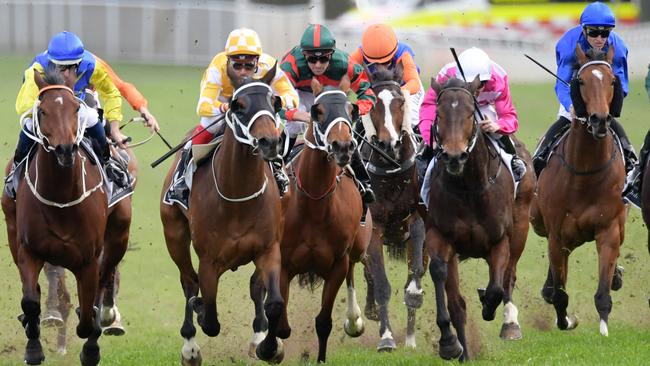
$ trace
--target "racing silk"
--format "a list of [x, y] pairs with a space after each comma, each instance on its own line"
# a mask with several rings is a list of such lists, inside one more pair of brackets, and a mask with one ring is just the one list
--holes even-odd
[[[197, 113], [200, 117], [211, 118], [218, 117], [224, 113], [220, 109], [223, 103], [228, 103], [233, 93], [233, 86], [227, 74], [227, 68], [228, 58], [223, 51], [214, 57], [203, 75], [200, 86], [200, 96], [197, 107]], [[271, 86], [273, 90], [281, 99], [284, 108], [295, 108], [298, 106], [299, 98], [297, 93], [284, 72], [278, 66], [275, 76], [271, 82]], [[256, 78], [262, 78], [273, 67], [277, 60], [268, 54], [263, 53], [259, 58], [258, 63], [258, 67], [253, 77]]]
[[107, 72], [110, 78], [113, 82], [121, 94], [127, 101], [135, 111], [139, 111], [141, 107], [148, 107], [148, 101], [142, 94], [133, 84], [123, 81], [114, 71], [106, 61], [95, 55], [96, 62], [102, 65]]
[[[122, 98], [119, 91], [109, 76], [107, 71], [101, 63], [97, 63], [95, 57], [92, 53], [85, 51], [84, 56], [77, 70], [77, 81], [74, 86], [75, 93], [78, 97], [83, 99], [86, 88], [93, 87], [97, 92], [104, 108], [104, 117], [110, 121], [122, 121]], [[43, 73], [45, 68], [49, 66], [50, 62], [46, 51], [37, 55], [30, 66], [25, 71], [23, 78], [23, 83], [16, 99], [16, 112], [20, 115], [34, 106], [34, 102], [38, 99], [38, 87], [34, 81], [34, 70]]]
[[[514, 133], [518, 130], [518, 120], [516, 111], [512, 103], [507, 74], [503, 68], [494, 62], [491, 62], [491, 78], [477, 97], [481, 112], [499, 125], [499, 133], [507, 135]], [[419, 117], [420, 121], [419, 128], [426, 144], [430, 144], [431, 127], [436, 119], [437, 99], [437, 93], [430, 87], [421, 106]], [[436, 77], [436, 82], [441, 85], [445, 84], [449, 78], [456, 77], [457, 67], [455, 63], [449, 63], [443, 67]]]
[[349, 77], [351, 84], [351, 88], [356, 94], [360, 114], [365, 115], [371, 110], [376, 101], [375, 96], [371, 89], [371, 85], [367, 76], [361, 65], [353, 61], [348, 54], [343, 51], [336, 49], [333, 54], [328, 67], [322, 75], [317, 76], [312, 73], [302, 52], [300, 47], [296, 46], [285, 55], [280, 66], [284, 71], [295, 88], [304, 91], [311, 93], [311, 82], [312, 78], [316, 79], [324, 86], [331, 86], [338, 87], [344, 75]]
[[[419, 77], [420, 69], [414, 61], [414, 52], [406, 43], [398, 42], [397, 50], [390, 62], [389, 69], [393, 69], [398, 62], [402, 62], [404, 72], [403, 75], [402, 89], [408, 90], [411, 95], [414, 95], [423, 90], [423, 86]], [[366, 64], [371, 73], [375, 73], [376, 66], [369, 61], [364, 57], [360, 47], [359, 47], [349, 55], [351, 59], [360, 64]]]
[[[591, 48], [587, 40], [582, 31], [582, 26], [576, 26], [565, 33], [560, 39], [556, 45], [556, 52], [557, 74], [560, 78], [569, 84], [578, 70], [577, 60], [575, 55], [576, 43], [579, 43], [581, 47], [585, 52]], [[610, 45], [614, 45], [615, 51], [612, 68], [615, 75], [621, 82], [625, 97], [628, 92], [628, 69], [627, 60], [628, 50], [624, 42], [617, 34], [612, 31], [603, 49], [604, 53], [608, 51]], [[558, 99], [561, 105], [559, 114], [569, 119], [573, 117], [568, 113], [572, 104], [570, 94], [570, 88], [559, 81], [556, 81], [555, 90]]]
[[[77, 80], [74, 86], [74, 93], [83, 100], [85, 93], [85, 89], [92, 86], [97, 92], [103, 105], [104, 117], [109, 121], [121, 121], [123, 117], [121, 109], [122, 103], [120, 92], [111, 79], [107, 70], [102, 64], [97, 62], [96, 57], [91, 53], [85, 50], [83, 58], [77, 70]], [[45, 51], [35, 57], [31, 65], [25, 70], [24, 75], [23, 83], [17, 97], [15, 108], [17, 113], [21, 115], [26, 111], [32, 108], [39, 94], [39, 90], [34, 81], [34, 69], [41, 73], [51, 64], [46, 51]]]

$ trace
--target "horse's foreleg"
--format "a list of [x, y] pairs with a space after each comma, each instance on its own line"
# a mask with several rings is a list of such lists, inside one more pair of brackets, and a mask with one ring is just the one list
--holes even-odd
[[460, 357], [463, 353], [463, 347], [459, 342], [456, 336], [451, 329], [451, 321], [449, 313], [445, 303], [445, 285], [448, 275], [448, 260], [454, 255], [451, 246], [447, 243], [443, 242], [441, 237], [429, 228], [426, 235], [426, 245], [431, 258], [429, 266], [429, 271], [435, 288], [436, 308], [436, 322], [440, 330], [441, 334], [439, 342], [439, 353], [440, 357], [446, 360], [450, 360]]
[[364, 310], [364, 313], [367, 319], [377, 321], [379, 321], [379, 318], [377, 306], [374, 295], [375, 291], [375, 286], [374, 281], [371, 274], [368, 266], [368, 262], [369, 258], [366, 258], [363, 263], [364, 267], [363, 271], [367, 286], [366, 287], [366, 302]]
[[609, 230], [608, 232], [596, 234], [596, 240], [598, 253], [599, 271], [599, 282], [597, 291], [594, 297], [595, 305], [600, 317], [600, 333], [604, 336], [608, 336], [608, 317], [612, 308], [612, 303], [610, 291], [612, 280], [616, 266], [616, 262], [619, 255], [620, 246], [618, 230]]
[[75, 273], [77, 283], [80, 311], [79, 315], [80, 319], [77, 328], [77, 335], [81, 338], [87, 339], [82, 348], [80, 358], [82, 366], [93, 366], [98, 364], [100, 359], [100, 350], [97, 341], [101, 334], [101, 330], [99, 326], [98, 315], [95, 310], [94, 306], [98, 290], [99, 268], [99, 264], [95, 261], [93, 261]]
[[518, 310], [513, 301], [513, 293], [517, 276], [517, 264], [524, 249], [528, 231], [528, 222], [525, 218], [527, 213], [523, 212], [519, 215], [515, 214], [515, 220], [512, 231], [512, 235], [510, 241], [510, 254], [505, 274], [504, 283], [504, 289], [505, 291], [503, 299], [504, 309], [504, 322], [501, 329], [500, 338], [508, 340], [517, 340], [522, 338], [521, 329], [518, 320]]
[[39, 365], [45, 358], [40, 341], [40, 325], [39, 318], [41, 310], [40, 307], [40, 287], [38, 283], [39, 274], [44, 264], [42, 261], [34, 257], [21, 245], [18, 250], [17, 255], [17, 262], [22, 283], [23, 297], [21, 301], [21, 307], [24, 313], [19, 317], [28, 339], [24, 358], [27, 365]]
[[254, 305], [255, 317], [252, 325], [254, 333], [249, 345], [249, 356], [254, 358], [256, 355], [256, 348], [265, 337], [268, 329], [268, 321], [264, 313], [264, 297], [266, 294], [263, 282], [262, 282], [259, 270], [256, 269], [252, 275], [249, 282], [249, 293]]
[[334, 264], [331, 271], [325, 281], [323, 289], [321, 310], [314, 321], [319, 343], [318, 359], [318, 363], [326, 361], [327, 345], [328, 340], [332, 327], [332, 320], [331, 316], [334, 303], [336, 296], [341, 285], [346, 276], [349, 265], [349, 256], [346, 255]]
[[496, 309], [503, 299], [504, 295], [504, 282], [507, 266], [510, 258], [510, 247], [509, 238], [504, 236], [498, 244], [491, 248], [489, 255], [487, 259], [489, 266], [489, 282], [485, 291], [479, 290], [480, 299], [483, 306], [482, 313], [483, 320], [489, 321], [494, 320]]
[[379, 307], [378, 313], [380, 324], [379, 332], [380, 338], [377, 347], [377, 351], [391, 351], [396, 348], [396, 344], [394, 340], [388, 314], [388, 305], [390, 301], [391, 293], [391, 287], [387, 277], [384, 264], [383, 247], [381, 240], [378, 237], [380, 230], [373, 230], [372, 239], [368, 247], [367, 252], [366, 265], [371, 275], [374, 286], [374, 298]]
[[43, 269], [48, 283], [48, 292], [46, 302], [46, 309], [41, 321], [41, 325], [44, 327], [60, 327], [64, 325], [63, 319], [60, 311], [59, 310], [59, 289], [60, 279], [64, 273], [64, 268], [52, 265], [46, 262]]
[[277, 241], [271, 245], [269, 251], [255, 260], [256, 267], [262, 281], [267, 294], [264, 304], [264, 312], [268, 321], [268, 333], [265, 338], [259, 345], [256, 350], [257, 357], [263, 360], [273, 363], [279, 363], [284, 358], [284, 352], [282, 342], [277, 338], [278, 325], [284, 310], [284, 303], [279, 284], [281, 267], [280, 252], [280, 246]]
[[445, 283], [445, 289], [447, 294], [448, 304], [448, 310], [450, 314], [450, 318], [453, 325], [456, 330], [458, 339], [463, 349], [463, 354], [459, 357], [460, 361], [465, 361], [469, 360], [469, 355], [465, 331], [466, 319], [466, 303], [460, 292], [459, 282], [458, 259], [454, 256], [448, 263], [448, 268], [447, 279]]
[[281, 295], [284, 301], [284, 308], [278, 325], [277, 332], [278, 337], [282, 339], [287, 339], [291, 334], [291, 328], [288, 321], [288, 307], [289, 297], [290, 283], [293, 278], [293, 274], [289, 274], [286, 268], [282, 267], [280, 274], [280, 279], [279, 283]]
[[552, 299], [554, 307], [556, 311], [558, 329], [567, 330], [575, 328], [578, 324], [578, 319], [574, 316], [567, 316], [567, 309], [569, 301], [569, 297], [565, 289], [568, 273], [568, 257], [570, 253], [560, 241], [554, 238], [554, 236], [549, 236], [549, 251], [550, 269], [553, 281], [553, 292]]
[[361, 311], [357, 301], [356, 292], [354, 282], [354, 262], [350, 261], [346, 278], [347, 292], [347, 306], [346, 319], [344, 325], [344, 330], [346, 334], [352, 337], [358, 337], [362, 335], [365, 329], [364, 323], [361, 315]]
[[209, 258], [202, 258], [199, 263], [199, 284], [202, 297], [201, 302], [195, 309], [198, 312], [197, 321], [204, 333], [210, 337], [216, 337], [220, 332], [220, 323], [218, 322], [216, 298], [217, 298], [218, 277], [221, 275], [215, 269], [214, 259]]
[[59, 278], [58, 294], [59, 304], [59, 311], [62, 316], [63, 324], [58, 328], [57, 337], [57, 353], [64, 356], [67, 352], [66, 348], [67, 332], [67, 324], [72, 307], [70, 295], [66, 285], [65, 279], [66, 277], [63, 269]]
[[422, 304], [424, 295], [421, 285], [421, 279], [424, 274], [423, 247], [425, 231], [423, 219], [418, 215], [415, 220], [411, 223], [409, 228], [410, 236], [409, 245], [407, 249], [408, 263], [409, 272], [404, 290], [404, 300], [407, 307], [407, 332], [405, 340], [406, 346], [410, 348], [416, 348], [415, 328], [416, 314], [416, 309], [420, 308]]

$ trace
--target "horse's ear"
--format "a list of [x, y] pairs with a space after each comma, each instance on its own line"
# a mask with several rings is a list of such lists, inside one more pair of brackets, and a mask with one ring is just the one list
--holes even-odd
[[356, 103], [352, 103], [352, 110], [351, 115], [353, 123], [354, 122], [359, 120], [360, 116], [359, 108], [357, 104]]
[[281, 97], [276, 95], [277, 96], [273, 96], [273, 105], [275, 113], [279, 113], [282, 108], [282, 101]]
[[587, 62], [587, 58], [579, 43], [576, 43], [576, 48], [575, 52], [577, 59], [579, 65], [582, 65], [586, 63]]
[[478, 74], [469, 84], [469, 88], [473, 95], [481, 86], [481, 81]]
[[277, 68], [277, 61], [276, 61], [272, 68], [260, 79], [260, 81], [266, 83], [264, 84], [270, 85], [276, 74]]
[[319, 104], [313, 104], [310, 110], [311, 121], [317, 122], [319, 121], [318, 117], [320, 113]]
[[606, 55], [606, 61], [611, 65], [613, 64], [613, 60], [615, 53], [615, 49], [614, 45], [610, 45], [610, 46]]
[[344, 75], [340, 82], [339, 87], [341, 90], [347, 94], [350, 89], [350, 80], [347, 74], [345, 75]]
[[41, 74], [37, 69], [33, 69], [34, 75], [34, 80], [39, 90], [43, 88], [47, 85], [43, 78]]
[[401, 83], [403, 80], [404, 68], [402, 61], [401, 60], [397, 62], [394, 72], [393, 76], [393, 80], [399, 83]]
[[323, 87], [320, 83], [316, 78], [312, 78], [311, 85], [312, 92], [314, 96], [315, 96], [319, 95], [322, 91]]
[[241, 110], [242, 108], [242, 106], [237, 99], [237, 98], [233, 99], [232, 99], [229, 104], [229, 110], [233, 113], [235, 113]]
[[436, 93], [436, 95], [438, 95], [442, 89], [444, 87], [438, 83], [434, 77], [432, 77], [431, 80], [431, 87]]

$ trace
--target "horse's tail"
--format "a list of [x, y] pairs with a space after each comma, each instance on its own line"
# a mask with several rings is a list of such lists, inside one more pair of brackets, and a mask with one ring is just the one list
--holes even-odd
[[299, 285], [303, 288], [307, 288], [313, 292], [322, 284], [323, 284], [324, 280], [314, 272], [310, 271], [311, 272], [304, 273], [299, 275], [298, 278]]

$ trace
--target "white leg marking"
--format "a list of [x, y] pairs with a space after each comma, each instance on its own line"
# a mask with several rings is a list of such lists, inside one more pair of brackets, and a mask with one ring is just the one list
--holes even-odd
[[265, 339], [267, 332], [258, 332], [254, 333], [250, 341], [251, 345], [257, 346], [258, 345]]
[[198, 344], [196, 342], [194, 337], [193, 337], [188, 340], [189, 339], [184, 339], [184, 344], [181, 352], [182, 354], [183, 359], [188, 360], [190, 360], [195, 359], [199, 357], [200, 348]]
[[508, 302], [504, 307], [504, 324], [518, 324], [518, 310], [516, 306], [511, 302]]
[[350, 321], [354, 321], [361, 316], [360, 308], [357, 301], [356, 294], [354, 287], [347, 287], [347, 317]]
[[415, 349], [416, 347], [416, 338], [414, 334], [412, 335], [407, 335], [405, 339], [405, 346], [408, 348]]
[[600, 332], [602, 336], [608, 337], [608, 327], [607, 323], [603, 320], [601, 318], [600, 323]]
[[415, 279], [412, 279], [409, 284], [407, 288], [406, 287], [406, 292], [413, 295], [418, 295], [423, 293], [423, 289], [421, 288], [418, 289]]
[[393, 339], [392, 332], [390, 330], [386, 329], [384, 333], [382, 334], [381, 339]]

